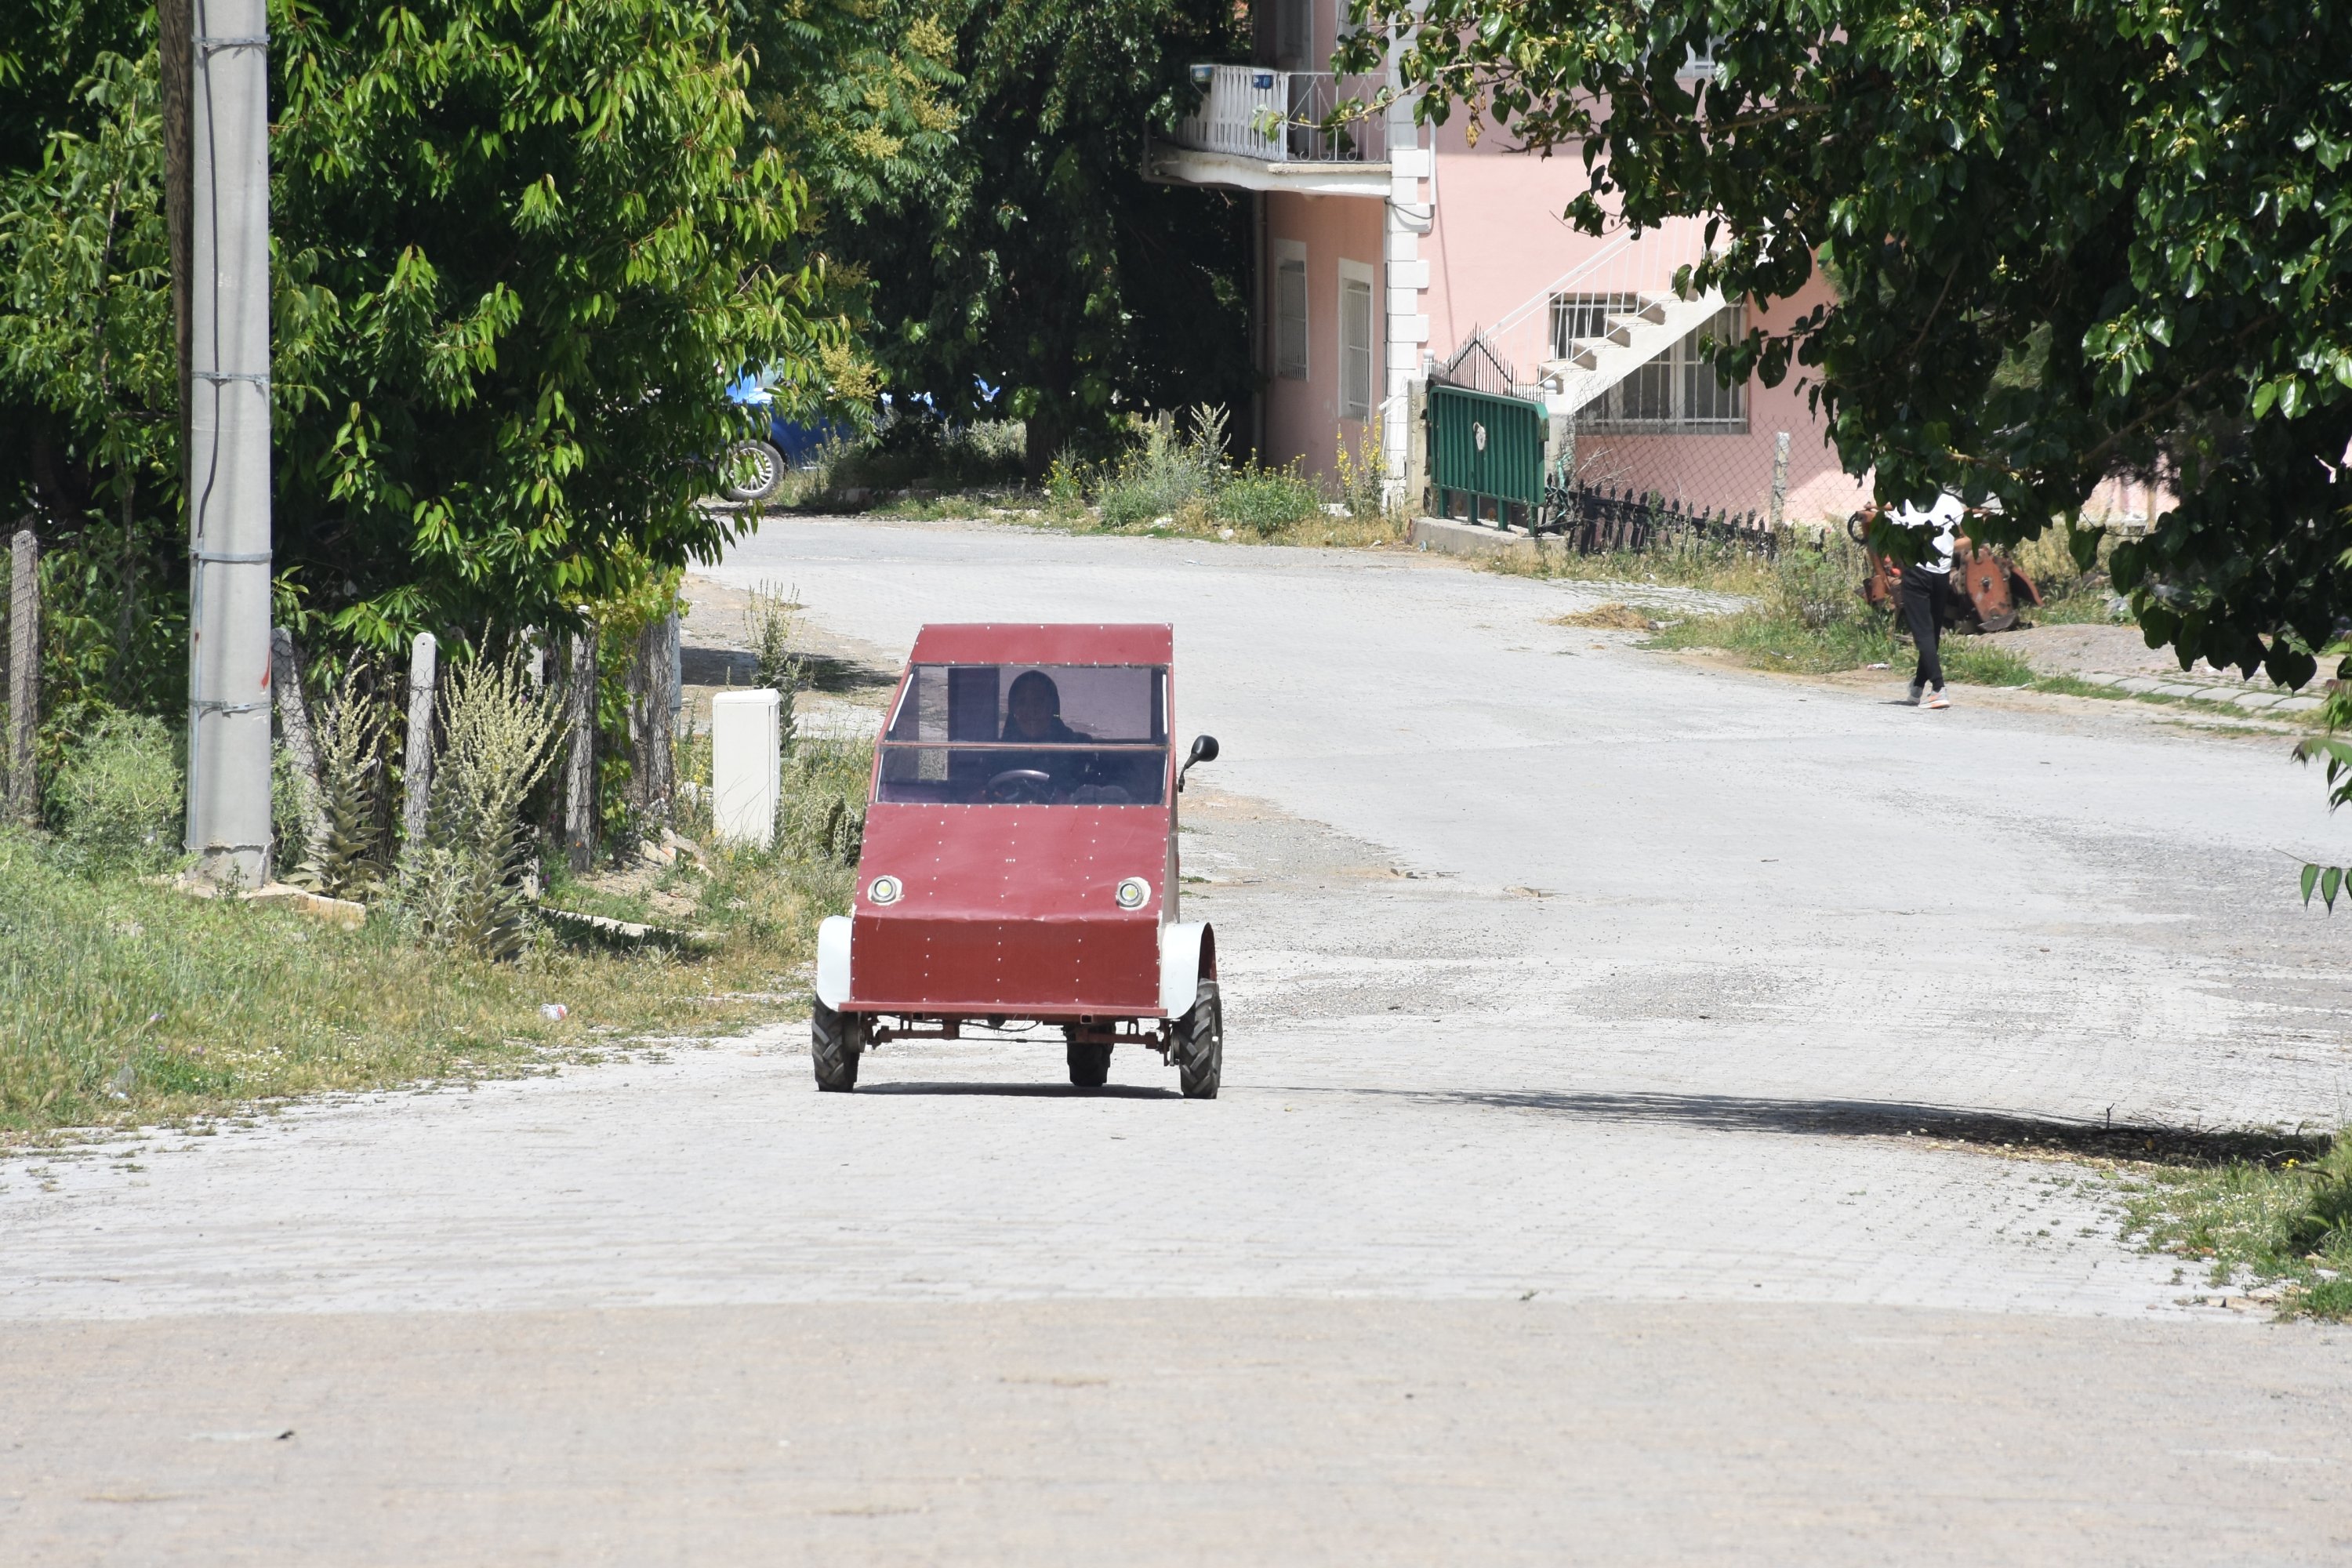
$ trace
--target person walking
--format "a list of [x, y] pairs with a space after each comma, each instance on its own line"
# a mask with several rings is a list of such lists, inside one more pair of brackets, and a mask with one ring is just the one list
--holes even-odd
[[1901, 567], [1901, 605], [1919, 658], [1909, 689], [1910, 704], [1937, 710], [1949, 708], [1940, 658], [1940, 630], [1950, 603], [1952, 572], [1958, 528], [1966, 510], [1960, 499], [1946, 491], [1926, 510], [1906, 504], [1895, 512], [1895, 523], [1929, 536], [1924, 561]]

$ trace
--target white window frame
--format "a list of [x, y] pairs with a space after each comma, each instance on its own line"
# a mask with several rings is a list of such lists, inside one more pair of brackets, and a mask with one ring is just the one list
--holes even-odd
[[[1339, 350], [1338, 406], [1339, 418], [1368, 423], [1377, 402], [1380, 325], [1380, 298], [1372, 266], [1341, 258], [1337, 265], [1335, 338]], [[1349, 341], [1349, 305], [1351, 284], [1361, 288], [1363, 341], [1360, 343]], [[1350, 374], [1360, 369], [1362, 394], [1360, 399], [1350, 397]]]
[[[1311, 289], [1308, 283], [1307, 247], [1303, 242], [1273, 239], [1269, 247], [1274, 278], [1273, 372], [1279, 379], [1307, 380], [1311, 363]], [[1297, 281], [1298, 298], [1296, 314], [1286, 310], [1285, 282], [1293, 277]], [[1296, 355], [1290, 354], [1294, 337]]]

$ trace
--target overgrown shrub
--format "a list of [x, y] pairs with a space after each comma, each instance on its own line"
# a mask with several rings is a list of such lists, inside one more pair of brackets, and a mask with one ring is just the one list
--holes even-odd
[[377, 894], [383, 879], [383, 754], [388, 719], [384, 706], [369, 693], [363, 668], [356, 663], [347, 668], [319, 710], [313, 734], [320, 769], [323, 833], [319, 843], [306, 845], [300, 861], [287, 879], [330, 897], [363, 900]]
[[74, 858], [92, 865], [157, 869], [178, 858], [183, 804], [183, 773], [173, 737], [160, 721], [145, 714], [105, 713], [80, 744], [66, 751], [50, 788], [48, 808], [63, 844]]
[[866, 820], [866, 798], [872, 768], [873, 746], [866, 742], [804, 741], [785, 764], [781, 781], [776, 844], [780, 854], [818, 862], [855, 867], [861, 851]]
[[774, 504], [788, 507], [838, 506], [846, 492], [926, 489], [943, 491], [1018, 486], [1024, 476], [1025, 427], [1021, 421], [985, 421], [954, 426], [936, 419], [901, 417], [873, 434], [836, 437], [823, 443], [788, 477]]
[[527, 879], [533, 868], [533, 848], [522, 812], [528, 797], [553, 761], [562, 728], [558, 693], [532, 688], [520, 650], [497, 664], [485, 659], [456, 668], [442, 700], [444, 745], [436, 765], [426, 840], [403, 853], [398, 892], [398, 909], [422, 938], [498, 960], [516, 956], [526, 947], [531, 928]]
[[1294, 466], [1278, 468], [1245, 468], [1228, 476], [1211, 507], [1215, 521], [1250, 529], [1266, 538], [1313, 517], [1322, 504], [1318, 491]]
[[800, 608], [796, 589], [781, 594], [771, 585], [753, 590], [746, 612], [746, 629], [755, 659], [754, 686], [776, 691], [779, 696], [779, 750], [787, 756], [793, 752], [797, 737], [796, 699], [806, 679], [806, 661], [790, 647], [793, 625]]
[[1205, 406], [1191, 410], [1188, 432], [1180, 433], [1173, 413], [1160, 412], [1143, 427], [1143, 441], [1112, 466], [1097, 496], [1097, 506], [1105, 527], [1123, 528], [1174, 515], [1192, 505], [1212, 503], [1227, 478], [1224, 452], [1229, 417], [1223, 408]]
[[1871, 609], [1858, 587], [1867, 574], [1867, 562], [1859, 549], [1841, 540], [1830, 539], [1817, 551], [1795, 545], [1781, 552], [1773, 563], [1767, 603], [1772, 612], [1818, 633], [1869, 620], [1874, 623], [1885, 620], [1884, 613]]

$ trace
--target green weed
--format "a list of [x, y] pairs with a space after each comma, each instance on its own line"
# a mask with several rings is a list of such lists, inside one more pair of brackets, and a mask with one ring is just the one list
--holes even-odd
[[2282, 1316], [2352, 1320], [2352, 1138], [2339, 1133], [2316, 1159], [2291, 1153], [2273, 1162], [2237, 1160], [2216, 1165], [2136, 1172], [2125, 1186], [2126, 1233], [2149, 1248], [2207, 1263], [2210, 1284], [2270, 1283], [2283, 1285]]
[[[273, 907], [195, 899], [120, 868], [90, 869], [33, 837], [0, 831], [0, 1142], [68, 1128], [149, 1122], [299, 1094], [516, 1071], [637, 1037], [731, 1032], [796, 1013], [818, 921], [848, 906], [871, 759], [870, 745], [802, 740], [786, 763], [782, 834], [770, 851], [712, 852], [707, 870], [688, 863], [665, 868], [634, 891], [608, 893], [568, 879], [556, 855], [548, 900], [569, 909], [712, 931], [716, 945], [691, 956], [568, 948], [541, 929], [508, 962], [415, 942], [390, 919], [348, 931]], [[689, 904], [690, 916], [657, 907], [656, 892]], [[538, 1012], [543, 1003], [565, 1004], [570, 1016], [551, 1022]]]
[[66, 753], [49, 788], [48, 812], [58, 828], [61, 844], [73, 858], [90, 866], [138, 871], [159, 869], [178, 858], [183, 795], [181, 769], [173, 736], [159, 720], [147, 715], [109, 712], [77, 747]]

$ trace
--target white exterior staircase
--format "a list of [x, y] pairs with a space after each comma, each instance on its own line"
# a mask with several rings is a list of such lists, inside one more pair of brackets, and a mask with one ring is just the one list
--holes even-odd
[[1550, 415], [1572, 416], [1711, 320], [1726, 304], [1720, 290], [1711, 289], [1686, 300], [1667, 292], [1637, 294], [1634, 310], [1606, 314], [1604, 335], [1572, 339], [1566, 357], [1541, 361], [1537, 384]]

